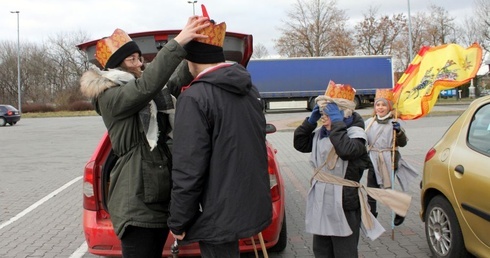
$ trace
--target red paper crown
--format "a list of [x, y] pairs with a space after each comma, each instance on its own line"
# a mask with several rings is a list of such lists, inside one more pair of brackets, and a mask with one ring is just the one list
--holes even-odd
[[393, 95], [393, 90], [388, 88], [389, 89], [376, 89], [375, 100], [380, 99], [382, 98], [392, 102], [393, 103], [394, 96]]
[[96, 47], [96, 51], [95, 56], [98, 62], [104, 67], [106, 66], [107, 62], [112, 55], [120, 48], [124, 45], [132, 40], [126, 32], [120, 29], [116, 29], [110, 37], [103, 38], [97, 42]]
[[354, 101], [356, 90], [347, 84], [336, 84], [332, 81], [330, 81], [326, 90], [325, 95], [331, 98], [338, 98], [345, 99], [350, 101]]
[[[216, 25], [211, 19], [212, 23], [212, 24], [202, 30], [197, 32], [198, 33], [203, 34], [208, 36], [208, 38], [200, 39], [196, 39], [194, 40], [202, 43], [216, 46], [221, 47], [223, 46], [226, 32], [226, 23], [223, 22]], [[209, 16], [206, 9], [204, 5], [201, 5], [203, 16], [209, 18]]]

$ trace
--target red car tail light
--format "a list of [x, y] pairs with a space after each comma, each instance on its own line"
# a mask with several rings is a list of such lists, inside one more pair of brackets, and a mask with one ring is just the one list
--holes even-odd
[[429, 160], [435, 156], [436, 152], [437, 151], [433, 148], [431, 148], [427, 153], [425, 158], [425, 162], [429, 161]]
[[279, 185], [280, 183], [277, 177], [278, 172], [279, 173], [277, 164], [275, 161], [274, 156], [276, 151], [272, 146], [268, 144], [268, 170], [270, 182], [270, 188], [272, 200], [274, 202], [280, 200], [281, 196], [281, 191], [280, 193]]
[[95, 163], [96, 162], [92, 161], [86, 164], [84, 171], [83, 186], [83, 205], [84, 209], [88, 210], [92, 210], [94, 211], [98, 210], [97, 201], [94, 187], [94, 183], [95, 177], [94, 179], [95, 171]]
[[278, 184], [276, 175], [274, 174], [269, 174], [270, 182], [271, 195], [273, 203], [275, 201], [281, 200], [280, 199], [280, 193]]
[[11, 111], [8, 111], [7, 114], [9, 116], [13, 115], [15, 114]]

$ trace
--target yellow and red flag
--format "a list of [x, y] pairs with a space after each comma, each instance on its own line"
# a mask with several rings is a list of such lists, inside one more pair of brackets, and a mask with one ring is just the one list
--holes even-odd
[[423, 46], [394, 87], [394, 106], [398, 111], [400, 119], [409, 120], [416, 119], [424, 116], [429, 113], [436, 102], [439, 94], [441, 90], [454, 88], [467, 82], [475, 76], [480, 67], [482, 59], [482, 49], [476, 42], [473, 45], [465, 49], [457, 44], [447, 44], [435, 47]]

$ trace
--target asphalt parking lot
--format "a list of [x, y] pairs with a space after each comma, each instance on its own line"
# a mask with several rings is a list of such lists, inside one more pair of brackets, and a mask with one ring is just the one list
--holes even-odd
[[[0, 155], [0, 225], [0, 257], [97, 257], [86, 252], [81, 224], [82, 194], [81, 176], [84, 166], [105, 130], [100, 117], [71, 117], [67, 118], [23, 118], [16, 126], [0, 128], [0, 133], [3, 137], [0, 148], [4, 154]], [[269, 257], [312, 257], [312, 237], [304, 232], [304, 219], [305, 199], [312, 170], [308, 164], [308, 154], [299, 153], [292, 148], [292, 124], [307, 116], [309, 112], [300, 111], [276, 112], [266, 114], [268, 121], [277, 125], [279, 131], [267, 137], [277, 150], [282, 173], [286, 186], [286, 211], [288, 231], [288, 245], [283, 253], [271, 253]], [[362, 236], [359, 246], [360, 257], [430, 257], [423, 226], [418, 214], [420, 207], [418, 178], [412, 185], [409, 192], [413, 197], [410, 209], [404, 224], [392, 230], [390, 221], [392, 213], [381, 206], [379, 219], [387, 231], [378, 239], [371, 241]], [[421, 172], [426, 151], [440, 138], [456, 116], [434, 116], [406, 122], [405, 126], [410, 139], [409, 145], [401, 150], [402, 155]], [[365, 110], [359, 113], [369, 112]]]

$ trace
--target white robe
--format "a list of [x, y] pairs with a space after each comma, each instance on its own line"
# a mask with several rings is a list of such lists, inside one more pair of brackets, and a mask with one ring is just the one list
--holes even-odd
[[[312, 184], [307, 197], [305, 221], [306, 225], [306, 232], [318, 235], [333, 236], [348, 236], [353, 233], [346, 219], [342, 204], [342, 186], [321, 182], [313, 179]], [[312, 151], [310, 157], [310, 163], [315, 170], [319, 167], [322, 166], [326, 159], [328, 154], [333, 147], [329, 137], [319, 139], [319, 127], [316, 131], [313, 141]], [[322, 170], [342, 178], [344, 178], [348, 166], [348, 162], [339, 158], [334, 169], [330, 171], [325, 165]], [[372, 214], [371, 216], [375, 226], [370, 230], [366, 230], [362, 225], [362, 230], [369, 238], [373, 240], [380, 236], [385, 230]], [[359, 127], [350, 127], [347, 130], [349, 138], [361, 138], [366, 140], [366, 136], [364, 130]]]
[[[366, 132], [367, 134], [369, 146], [372, 146], [372, 149], [369, 153], [374, 169], [378, 185], [384, 185], [382, 175], [378, 168], [378, 150], [386, 150], [381, 152], [387, 171], [392, 171], [392, 156], [391, 152], [393, 139], [393, 132], [392, 119], [385, 124], [380, 124], [371, 120], [375, 118], [370, 118], [364, 123], [368, 125], [372, 124]], [[406, 192], [409, 188], [409, 183], [414, 180], [418, 174], [416, 170], [401, 157], [400, 158], [397, 170], [395, 174], [400, 184], [402, 191]]]

